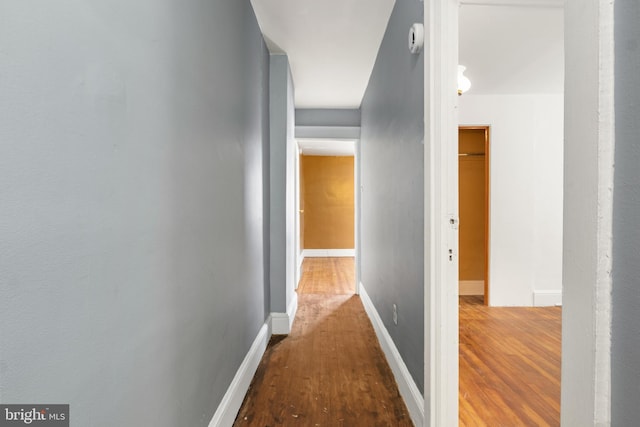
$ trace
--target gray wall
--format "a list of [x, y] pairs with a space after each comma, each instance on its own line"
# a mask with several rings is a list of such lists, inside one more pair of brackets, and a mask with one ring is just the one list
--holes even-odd
[[93, 0], [83, 2], [34, 0], [29, 2], [2, 2], [0, 18], [0, 283], [0, 401], [4, 403], [70, 403], [73, 426], [206, 426], [266, 317], [264, 278], [263, 190], [265, 123], [264, 99], [268, 86], [268, 56], [248, 0], [215, 1]]
[[295, 118], [297, 126], [360, 126], [361, 119], [360, 110], [356, 109], [296, 109], [295, 112], [296, 117]]
[[[423, 105], [424, 53], [411, 55], [407, 47], [407, 35], [412, 22], [422, 22], [423, 3], [417, 0], [397, 0], [385, 33], [361, 108], [361, 142], [362, 212], [361, 229], [362, 233], [361, 264], [362, 283], [374, 304], [419, 389], [423, 392], [424, 330], [423, 227], [424, 217], [423, 200], [424, 196], [423, 135]], [[392, 322], [392, 306], [396, 302], [398, 309], [398, 326]]]
[[640, 19], [640, 4], [635, 0], [616, 0], [615, 5], [615, 39], [616, 87], [615, 96], [616, 136], [614, 190], [612, 329], [612, 368], [611, 413], [613, 426], [624, 426], [637, 425], [640, 419], [640, 341], [640, 143], [640, 81], [637, 76], [640, 65], [640, 28], [637, 23]]
[[295, 172], [294, 165], [296, 153], [296, 146], [294, 138], [295, 121], [294, 88], [287, 55], [272, 55], [270, 65], [270, 220], [271, 227], [270, 244], [270, 258], [271, 308], [272, 312], [285, 313], [294, 295], [295, 265], [295, 182]]

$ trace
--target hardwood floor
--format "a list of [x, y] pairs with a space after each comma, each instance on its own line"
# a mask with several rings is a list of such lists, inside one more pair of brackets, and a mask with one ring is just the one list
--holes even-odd
[[[274, 336], [267, 349], [234, 424], [238, 426], [412, 426], [411, 421], [359, 297], [353, 294], [353, 258], [317, 258], [305, 260], [301, 282], [298, 290], [300, 306], [290, 336]], [[460, 355], [459, 426], [519, 427], [524, 426], [560, 426], [560, 367], [561, 311], [559, 307], [535, 308], [490, 308], [483, 305], [480, 297], [460, 297]]]
[[353, 258], [304, 259], [303, 280], [299, 288], [299, 306], [291, 334], [287, 336], [274, 336], [270, 342], [234, 424], [236, 426], [413, 426], [392, 374], [359, 297], [353, 294]]
[[299, 294], [307, 294], [311, 293], [322, 294], [346, 294], [353, 295], [355, 292], [355, 277], [354, 258], [350, 257], [334, 257], [332, 258], [305, 258], [302, 267], [302, 275], [298, 289]]
[[511, 308], [485, 307], [478, 297], [460, 297], [459, 325], [460, 341], [459, 355], [460, 359], [459, 414], [460, 426], [518, 427], [523, 426], [560, 426], [561, 307]]

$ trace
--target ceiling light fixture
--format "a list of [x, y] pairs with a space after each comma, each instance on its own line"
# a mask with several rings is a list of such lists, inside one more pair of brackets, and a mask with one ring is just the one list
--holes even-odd
[[461, 95], [469, 90], [471, 86], [471, 83], [469, 79], [465, 76], [464, 77], [464, 72], [466, 69], [466, 67], [462, 65], [458, 65], [457, 82], [457, 88], [458, 95]]

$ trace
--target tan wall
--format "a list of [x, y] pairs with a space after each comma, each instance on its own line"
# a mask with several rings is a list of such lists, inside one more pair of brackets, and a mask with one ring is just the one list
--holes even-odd
[[301, 247], [305, 249], [354, 249], [354, 160], [353, 156], [344, 157], [324, 156], [310, 156], [302, 155], [301, 160], [301, 209], [305, 212], [301, 213]]
[[[460, 219], [459, 242], [459, 277], [460, 281], [469, 280], [484, 280], [485, 270], [486, 209], [485, 204], [486, 195], [485, 166], [485, 156], [459, 156], [459, 211]], [[485, 147], [485, 129], [461, 129], [459, 133], [459, 153], [484, 153]]]

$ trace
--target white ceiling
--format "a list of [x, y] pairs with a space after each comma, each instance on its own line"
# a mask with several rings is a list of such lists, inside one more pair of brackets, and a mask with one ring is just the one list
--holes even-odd
[[[463, 0], [460, 10], [459, 31], [459, 63], [467, 67], [465, 74], [472, 82], [472, 87], [468, 94], [562, 93], [564, 76], [564, 33], [562, 1], [542, 0], [508, 0], [512, 4], [518, 4], [518, 7], [508, 6], [488, 6], [476, 4], [505, 4], [507, 1], [491, 0]], [[539, 4], [545, 7], [532, 7]]]
[[[295, 86], [295, 103], [297, 108], [359, 108], [395, 0], [250, 0], [271, 53], [286, 53], [289, 58]], [[563, 89], [564, 70], [563, 33], [563, 0], [461, 0], [459, 28], [459, 63], [467, 67], [466, 74], [473, 84], [469, 94], [546, 93], [561, 93]]]
[[295, 85], [295, 104], [297, 108], [359, 108], [394, 4], [396, 0], [251, 0], [258, 21], [270, 51], [274, 53], [284, 53], [288, 55]]

